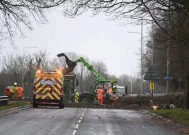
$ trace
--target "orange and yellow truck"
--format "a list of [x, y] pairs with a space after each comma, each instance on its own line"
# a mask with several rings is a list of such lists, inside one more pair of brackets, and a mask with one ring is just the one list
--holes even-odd
[[63, 75], [61, 71], [62, 70], [59, 70], [51, 72], [44, 72], [40, 69], [36, 71], [33, 88], [33, 107], [36, 108], [39, 106], [37, 105], [44, 105], [55, 106], [59, 106], [59, 108], [64, 108], [64, 103], [63, 101], [64, 97], [63, 90], [64, 92], [63, 85]]

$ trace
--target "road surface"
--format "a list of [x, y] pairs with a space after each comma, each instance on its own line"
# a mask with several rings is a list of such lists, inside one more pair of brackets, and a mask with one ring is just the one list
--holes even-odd
[[137, 111], [130, 110], [108, 109], [102, 109], [68, 108], [61, 109], [55, 108], [38, 108], [34, 109], [32, 108], [19, 111], [13, 113], [0, 116], [0, 135], [178, 135], [174, 131], [168, 128], [158, 124], [151, 120], [149, 116], [141, 112]]

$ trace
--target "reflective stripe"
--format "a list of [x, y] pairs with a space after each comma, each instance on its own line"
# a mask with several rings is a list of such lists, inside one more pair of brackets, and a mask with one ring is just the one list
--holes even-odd
[[62, 82], [62, 78], [49, 78], [45, 77], [43, 78], [36, 78], [35, 81], [34, 85], [34, 89], [33, 89], [36, 95], [36, 98], [39, 99], [45, 99], [60, 100], [62, 92], [62, 86], [63, 86]]

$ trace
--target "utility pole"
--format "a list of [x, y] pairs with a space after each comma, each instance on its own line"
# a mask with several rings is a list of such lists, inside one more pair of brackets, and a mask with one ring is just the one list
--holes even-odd
[[151, 66], [153, 66], [154, 60], [154, 26], [152, 21], [152, 46], [151, 59]]
[[143, 79], [143, 63], [142, 65], [143, 61], [143, 18], [141, 18], [141, 32], [127, 32], [130, 33], [140, 34], [141, 38], [140, 40], [141, 44], [140, 43], [141, 48], [140, 52], [141, 50], [141, 56], [140, 65], [141, 65], [140, 68], [141, 66], [140, 77], [140, 92], [141, 94], [144, 93], [143, 88], [144, 88]]
[[[167, 53], [166, 51], [167, 55], [167, 70], [166, 68], [167, 72], [167, 78], [169, 78], [169, 69], [170, 59], [169, 55], [170, 47], [170, 35], [168, 35], [168, 45], [166, 49]], [[169, 11], [168, 16], [168, 31], [170, 34], [170, 0], [169, 1], [168, 11], [169, 9], [168, 13]], [[166, 94], [170, 93], [169, 92], [169, 79], [167, 79], [166, 82]]]
[[144, 93], [143, 88], [144, 88], [143, 83], [143, 18], [141, 18], [141, 93], [140, 91], [141, 94]]
[[133, 89], [132, 84], [133, 86], [133, 82], [132, 69], [132, 63], [131, 66], [131, 95], [133, 93]]
[[[154, 26], [152, 21], [152, 46], [151, 59], [151, 67], [153, 67], [154, 60], [153, 56], [154, 58], [154, 29], [153, 25]], [[151, 93], [152, 91], [152, 97], [153, 97], [155, 90], [155, 81], [151, 81], [152, 89]]]
[[[169, 58], [170, 60], [169, 55], [169, 51], [170, 49], [168, 45], [167, 50], [167, 79], [169, 77], [169, 62], [170, 64]], [[166, 80], [166, 94], [170, 93], [169, 92], [169, 79]], [[168, 42], [169, 42], [169, 41], [168, 40]]]

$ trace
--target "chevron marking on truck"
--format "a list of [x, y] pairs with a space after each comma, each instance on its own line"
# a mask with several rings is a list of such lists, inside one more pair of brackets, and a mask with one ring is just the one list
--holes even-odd
[[60, 98], [61, 93], [62, 95], [62, 88], [61, 90], [62, 86], [61, 79], [59, 78], [49, 78], [45, 77], [47, 78], [36, 78], [36, 80], [34, 84], [35, 87], [34, 88], [35, 93], [37, 94], [36, 98], [39, 99], [46, 99], [59, 100]]

